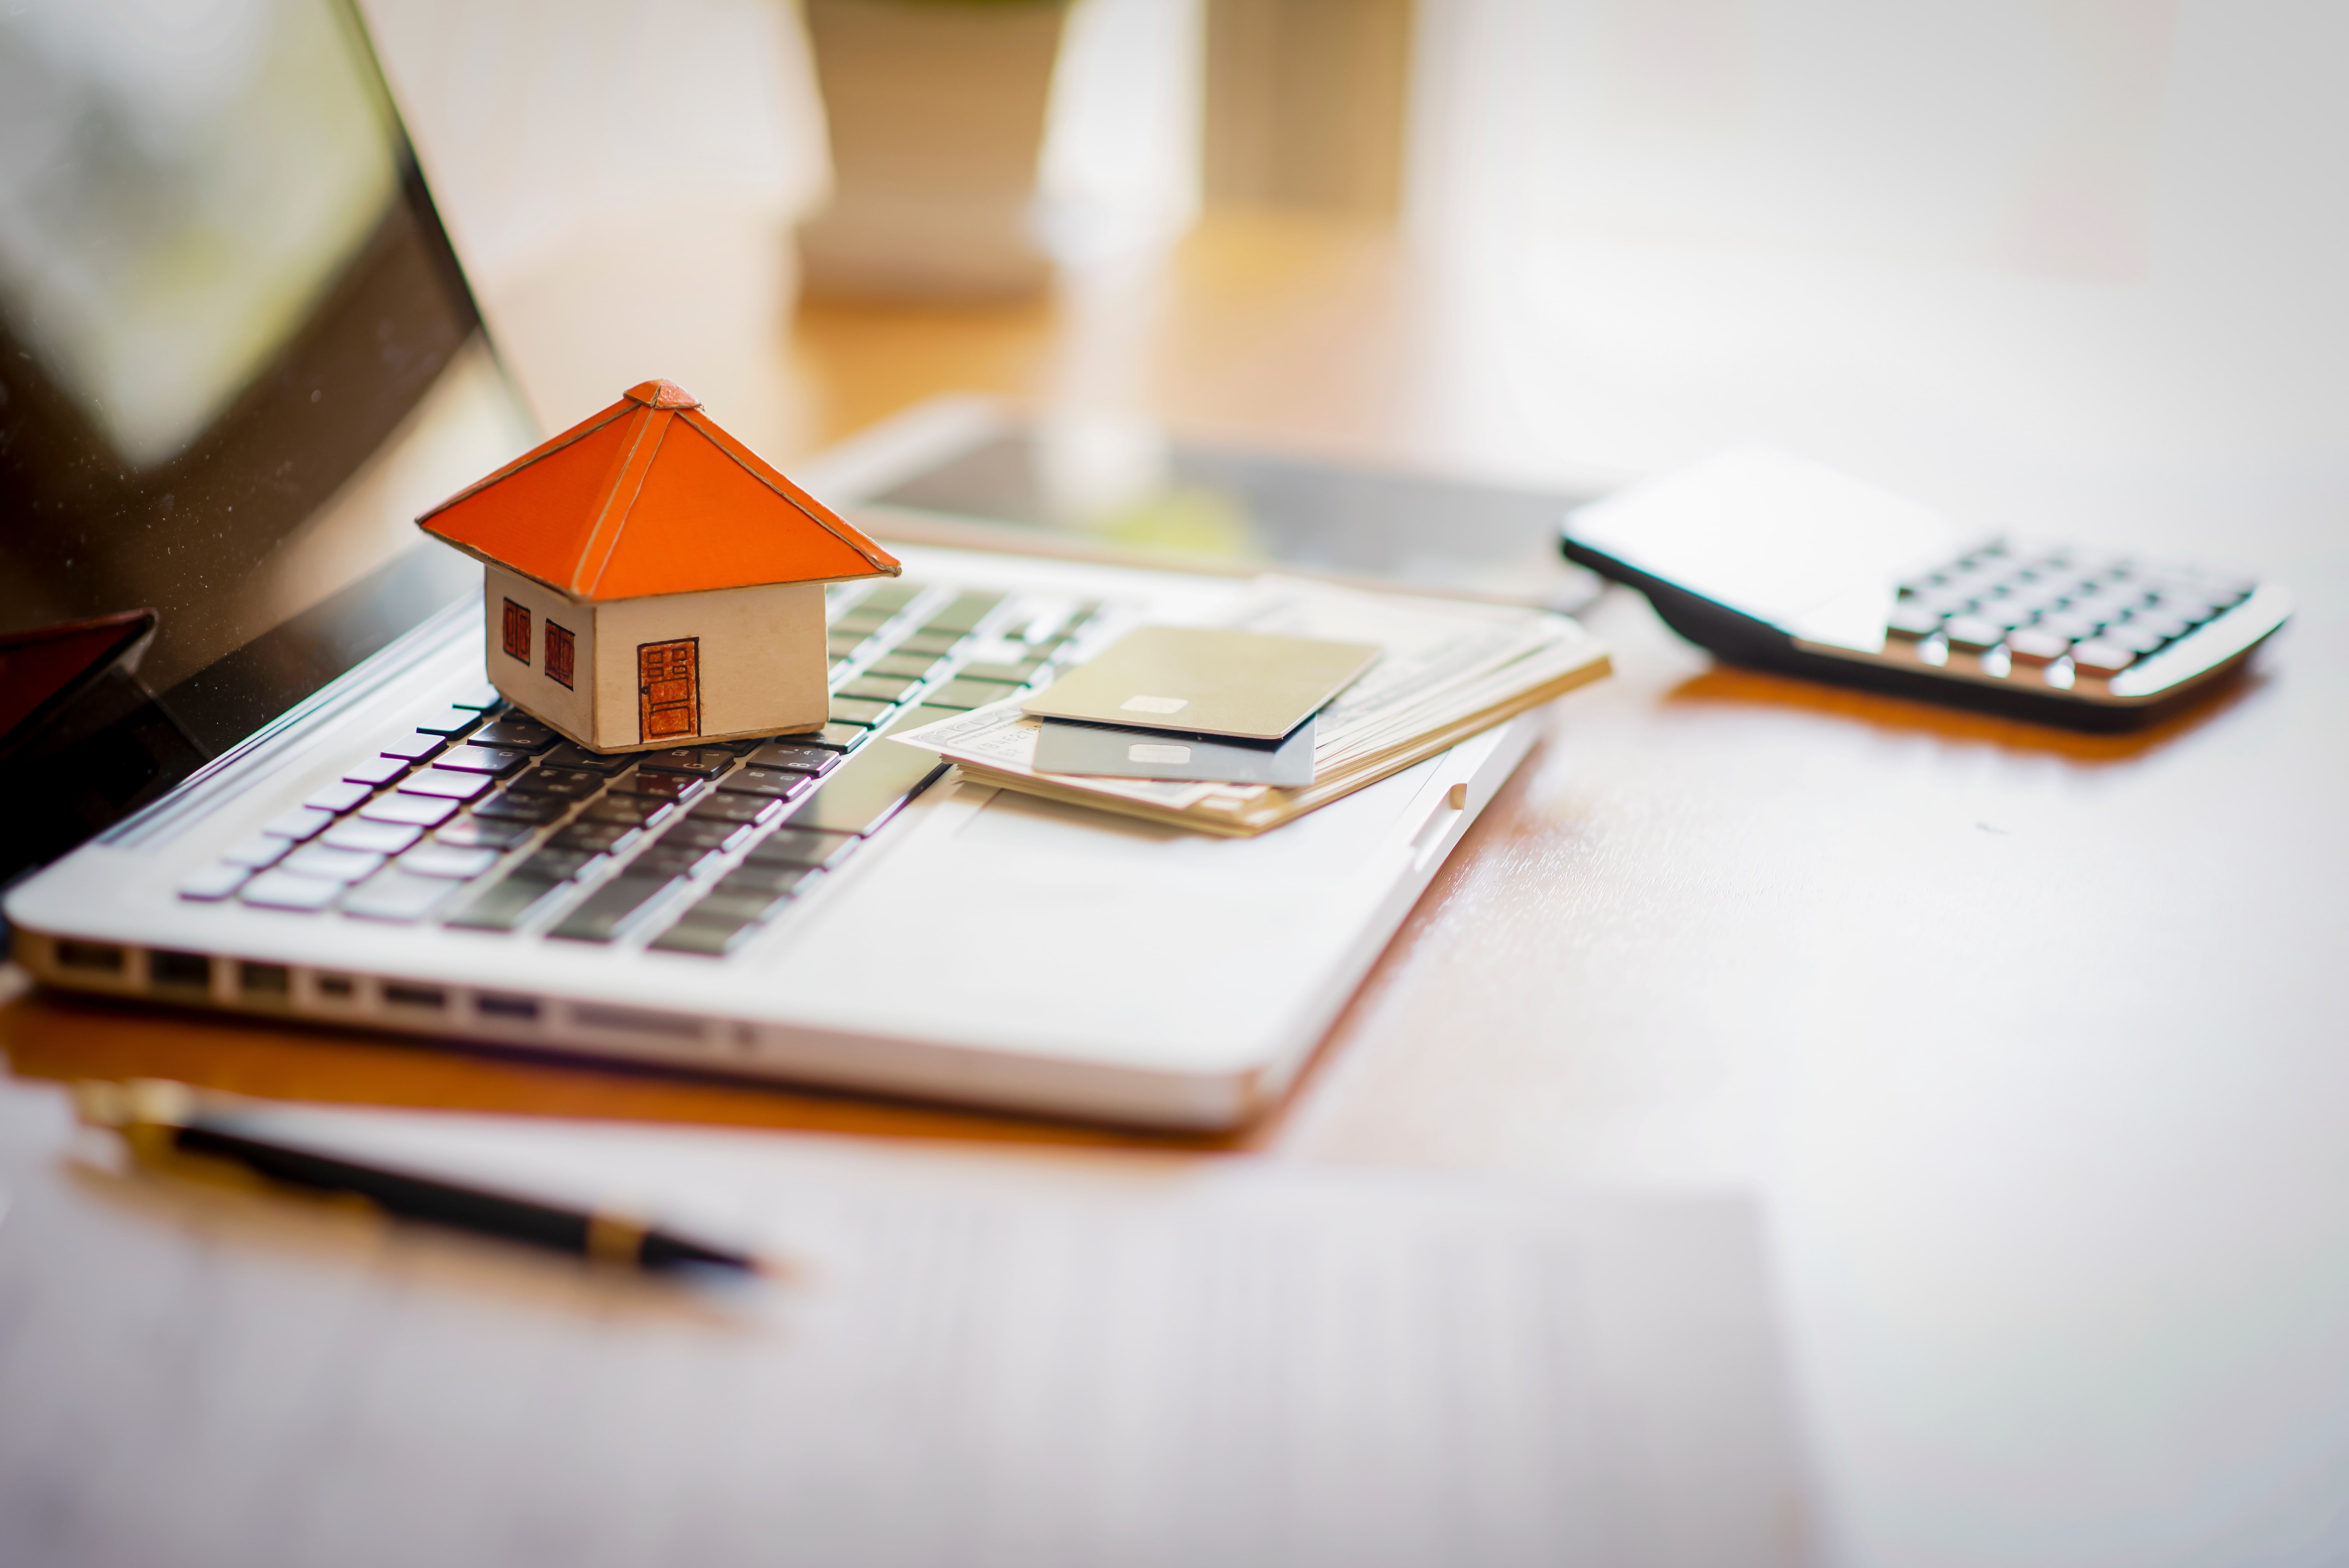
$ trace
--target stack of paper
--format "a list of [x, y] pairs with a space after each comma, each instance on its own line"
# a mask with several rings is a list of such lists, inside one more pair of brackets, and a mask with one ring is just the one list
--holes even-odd
[[1539, 611], [1361, 592], [1307, 580], [1261, 577], [1221, 624], [1241, 630], [1379, 645], [1381, 657], [1316, 717], [1313, 782], [1295, 788], [1044, 773], [1032, 767], [1040, 722], [1021, 713], [1018, 697], [890, 738], [954, 760], [968, 779], [1214, 833], [1240, 837], [1265, 831], [1423, 759], [1609, 671], [1607, 651], [1570, 619]]

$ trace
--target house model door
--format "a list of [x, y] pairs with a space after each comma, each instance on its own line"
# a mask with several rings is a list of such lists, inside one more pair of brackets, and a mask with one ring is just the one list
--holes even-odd
[[640, 739], [647, 741], [689, 737], [699, 733], [699, 708], [698, 639], [687, 639], [638, 645]]

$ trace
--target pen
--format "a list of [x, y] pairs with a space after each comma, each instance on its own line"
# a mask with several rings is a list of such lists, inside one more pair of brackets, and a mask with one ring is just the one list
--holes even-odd
[[512, 1239], [596, 1260], [654, 1272], [690, 1264], [759, 1272], [760, 1262], [745, 1253], [691, 1239], [619, 1212], [563, 1206], [344, 1157], [274, 1136], [264, 1121], [203, 1107], [188, 1086], [168, 1080], [140, 1079], [123, 1084], [87, 1079], [76, 1085], [75, 1098], [83, 1121], [119, 1132], [141, 1161], [166, 1169], [222, 1162], [257, 1177], [320, 1193], [357, 1196], [391, 1214]]

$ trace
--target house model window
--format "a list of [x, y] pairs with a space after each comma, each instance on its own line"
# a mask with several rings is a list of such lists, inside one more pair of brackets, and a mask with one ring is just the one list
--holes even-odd
[[545, 675], [566, 688], [574, 686], [575, 644], [572, 632], [550, 620], [545, 626]]
[[[419, 527], [484, 563], [489, 676], [510, 701], [592, 750], [622, 751], [820, 729], [830, 718], [823, 584], [900, 573], [899, 562], [721, 429], [680, 387], [652, 380], [418, 519]], [[531, 671], [533, 619], [544, 624], [544, 678]]]
[[526, 664], [532, 660], [532, 614], [528, 609], [510, 599], [503, 600], [502, 620], [502, 647], [505, 654]]

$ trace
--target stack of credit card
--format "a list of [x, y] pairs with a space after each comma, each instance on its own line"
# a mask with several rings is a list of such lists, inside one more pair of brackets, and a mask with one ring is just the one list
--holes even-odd
[[1022, 711], [1040, 720], [1033, 767], [1047, 773], [1300, 787], [1314, 781], [1315, 715], [1379, 659], [1380, 645], [1222, 628], [1148, 625], [1139, 628], [1022, 704]]
[[935, 753], [958, 765], [961, 779], [1219, 835], [1260, 834], [1397, 772], [1608, 672], [1607, 651], [1568, 618], [1515, 607], [1376, 593], [1269, 574], [1239, 590], [1199, 628], [1141, 627], [1034, 696], [1011, 698], [888, 737], [888, 741]]

